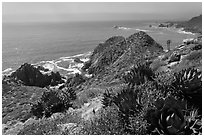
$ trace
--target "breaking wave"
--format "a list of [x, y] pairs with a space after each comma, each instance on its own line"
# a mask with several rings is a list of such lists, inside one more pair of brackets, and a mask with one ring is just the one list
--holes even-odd
[[[57, 72], [57, 71], [61, 73], [59, 74], [66, 75], [78, 73], [81, 74], [81, 68], [83, 67], [83, 63], [89, 60], [89, 56], [90, 56], [92, 52], [86, 52], [88, 53], [78, 54], [73, 56], [61, 57], [57, 59], [48, 61], [41, 61], [34, 64], [31, 64], [35, 66], [40, 66], [45, 67], [43, 68], [50, 70], [46, 73], [49, 73], [50, 71]], [[11, 74], [14, 70], [11, 68], [6, 68], [2, 73], [3, 75], [7, 75]], [[77, 58], [80, 59], [81, 62], [79, 62], [73, 61]]]
[[114, 28], [121, 30], [134, 30], [139, 31], [150, 32], [150, 30], [141, 29], [137, 28], [132, 28], [119, 26], [115, 26]]

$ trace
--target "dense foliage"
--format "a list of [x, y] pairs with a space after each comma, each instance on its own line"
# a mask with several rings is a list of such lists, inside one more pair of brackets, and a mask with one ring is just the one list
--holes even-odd
[[153, 73], [152, 69], [149, 68], [149, 65], [145, 64], [140, 64], [136, 66], [132, 66], [134, 67], [130, 69], [130, 71], [123, 75], [123, 78], [126, 84], [127, 82], [130, 87], [131, 87], [135, 85], [139, 85], [144, 83], [148, 80], [153, 81], [154, 75], [154, 71]]
[[173, 92], [176, 97], [177, 95], [180, 99], [184, 99], [183, 98], [188, 101], [189, 104], [193, 105], [202, 109], [202, 79], [201, 72], [198, 71], [198, 70], [191, 68], [187, 68], [189, 69], [182, 70], [181, 72], [177, 73], [174, 74], [174, 81], [172, 83], [173, 89], [174, 87], [174, 92]]
[[31, 111], [32, 114], [40, 118], [44, 116], [46, 117], [50, 117], [53, 113], [60, 112], [62, 112], [66, 110], [70, 107], [72, 107], [72, 101], [76, 99], [76, 94], [73, 90], [72, 88], [68, 88], [68, 90], [66, 91], [61, 90], [55, 91], [57, 90], [51, 90], [47, 92], [44, 92], [41, 98], [38, 102], [38, 103], [33, 105]]
[[[108, 91], [104, 93], [103, 98], [103, 103], [104, 107], [111, 107], [116, 106], [118, 109], [118, 113], [119, 121], [123, 128], [123, 134], [167, 134], [171, 135], [176, 134], [202, 134], [202, 116], [201, 118], [202, 113], [201, 109], [202, 105], [202, 88], [201, 73], [197, 70], [192, 68], [186, 69], [172, 75], [167, 75], [159, 74], [155, 75], [152, 71], [147, 71], [153, 73], [145, 73], [141, 74], [143, 71], [137, 72], [142, 69], [137, 69], [135, 68], [129, 71], [132, 73], [128, 73], [129, 77], [126, 76], [125, 83], [128, 83], [127, 88], [122, 89], [121, 92], [115, 95]], [[138, 128], [140, 123], [141, 129], [136, 132], [134, 128], [132, 128], [132, 119], [137, 119], [134, 124]], [[144, 78], [144, 74], [147, 75], [146, 83], [141, 82]]]

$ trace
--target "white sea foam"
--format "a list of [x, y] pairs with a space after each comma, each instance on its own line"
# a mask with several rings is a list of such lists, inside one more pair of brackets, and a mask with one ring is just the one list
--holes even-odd
[[191, 32], [187, 32], [183, 30], [185, 29], [183, 28], [180, 29], [176, 32], [183, 34], [191, 35], [195, 35], [195, 34]]
[[81, 61], [85, 62], [89, 61], [89, 58], [82, 58]]
[[11, 69], [13, 68], [8, 68], [4, 70], [3, 69], [3, 73], [7, 73], [13, 70]]
[[[75, 56], [61, 57], [59, 58], [54, 60], [46, 61], [41, 61], [34, 64], [31, 64], [35, 66], [40, 66], [44, 67], [44, 68], [49, 70], [48, 72], [40, 71], [44, 74], [52, 72], [50, 71], [56, 72], [61, 70], [62, 71], [67, 71], [67, 74], [73, 74], [77, 73], [81, 74], [82, 72], [81, 73], [81, 68], [82, 68], [84, 64], [82, 63], [76, 63], [74, 60], [74, 58], [79, 57], [81, 61], [85, 62], [89, 60], [89, 56], [90, 56], [92, 52], [86, 52], [88, 53], [73, 55]], [[9, 69], [6, 69], [1, 73], [5, 74], [9, 74], [14, 71], [12, 68], [7, 68]], [[62, 63], [63, 65], [63, 62], [68, 62], [68, 68], [65, 68], [59, 65], [61, 64], [58, 63]]]
[[118, 29], [127, 30], [131, 29], [132, 28], [122, 27], [118, 27]]
[[141, 29], [137, 28], [133, 28], [123, 27], [119, 27], [116, 29], [127, 30], [134, 30], [139, 31], [150, 32], [150, 30]]
[[150, 30], [138, 29], [134, 29], [138, 31], [150, 32]]
[[14, 70], [12, 68], [8, 68], [2, 71], [2, 75], [11, 75], [12, 72], [13, 74]]

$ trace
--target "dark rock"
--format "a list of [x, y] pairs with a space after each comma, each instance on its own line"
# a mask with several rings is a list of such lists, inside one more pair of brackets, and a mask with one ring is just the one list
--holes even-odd
[[116, 26], [118, 25], [112, 27], [115, 29], [117, 29], [121, 26]]
[[91, 61], [90, 60], [86, 62], [85, 61], [83, 66], [82, 69], [84, 71], [87, 69], [91, 66]]
[[161, 24], [158, 25], [158, 27], [167, 27], [167, 25], [165, 25], [161, 23]]
[[11, 75], [11, 77], [16, 78], [14, 79], [20, 80], [25, 84], [23, 85], [32, 86], [45, 87], [50, 85], [54, 85], [53, 86], [63, 82], [59, 73], [59, 72], [56, 73], [52, 72], [49, 74], [42, 74], [39, 70], [39, 69], [34, 67], [33, 65], [25, 63], [26, 64], [24, 64], [14, 72]]
[[181, 57], [181, 55], [177, 53], [173, 53], [170, 57], [169, 61], [167, 62], [169, 63], [173, 62], [180, 61]]
[[201, 50], [202, 48], [202, 44], [197, 44], [192, 48], [190, 49], [192, 50]]
[[73, 60], [77, 63], [85, 63], [79, 59], [80, 58], [76, 58]]
[[37, 69], [41, 71], [48, 72], [50, 70], [48, 69], [47, 69], [42, 66], [38, 66]]
[[171, 22], [165, 22], [167, 23], [162, 23], [157, 26], [160, 27], [167, 27], [165, 28], [171, 27], [175, 24]]

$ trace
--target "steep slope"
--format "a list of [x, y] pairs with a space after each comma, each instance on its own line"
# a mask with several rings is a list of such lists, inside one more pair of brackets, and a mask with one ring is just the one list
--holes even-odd
[[112, 63], [116, 60], [117, 60], [117, 58], [123, 54], [127, 47], [126, 46], [126, 42], [124, 37], [120, 36], [114, 36], [105, 41], [105, 42], [98, 45], [93, 52], [93, 53], [90, 58], [90, 62], [91, 64], [89, 68], [89, 73], [96, 74], [100, 72], [106, 68], [104, 67], [106, 67]]
[[91, 60], [91, 64], [89, 68], [89, 73], [91, 73], [95, 75], [97, 79], [104, 80], [104, 79], [108, 80], [108, 81], [113, 79], [122, 73], [126, 70], [128, 70], [132, 65], [136, 64], [150, 60], [154, 57], [157, 56], [163, 52], [163, 47], [160, 45], [150, 37], [147, 33], [141, 31], [132, 35], [125, 39], [121, 37], [115, 37], [111, 39], [111, 43], [111, 44], [106, 42], [110, 40], [110, 39], [106, 41], [103, 48], [103, 45], [99, 45], [96, 49], [103, 49], [105, 50], [96, 50], [99, 52], [93, 52], [93, 53], [90, 59]]
[[181, 23], [178, 24], [177, 27], [183, 27], [185, 31], [188, 31], [196, 33], [202, 33], [202, 15], [198, 16], [192, 18], [188, 21]]

